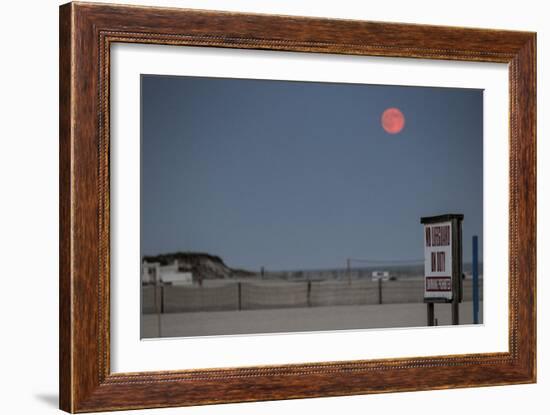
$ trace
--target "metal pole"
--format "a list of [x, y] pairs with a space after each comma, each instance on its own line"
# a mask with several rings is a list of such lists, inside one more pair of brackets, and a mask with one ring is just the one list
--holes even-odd
[[473, 288], [472, 286], [473, 294], [473, 324], [479, 324], [479, 288], [478, 265], [478, 236], [473, 236], [472, 241], [472, 268]]
[[378, 303], [381, 304], [382, 304], [382, 278], [379, 278], [378, 281]]

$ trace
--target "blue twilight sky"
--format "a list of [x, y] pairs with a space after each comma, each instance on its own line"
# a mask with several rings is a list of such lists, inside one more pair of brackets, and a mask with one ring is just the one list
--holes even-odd
[[[141, 209], [141, 244], [142, 256], [178, 251], [199, 251], [221, 256], [228, 265], [254, 270], [264, 266], [269, 270], [330, 268], [345, 266], [346, 257], [382, 260], [422, 259], [424, 254], [420, 217], [448, 213], [464, 213], [463, 248], [465, 262], [471, 260], [471, 237], [477, 233], [482, 248], [483, 192], [483, 90], [414, 87], [142, 75]], [[405, 127], [399, 134], [389, 135], [381, 128], [380, 116], [387, 107], [399, 107], [406, 119]]]

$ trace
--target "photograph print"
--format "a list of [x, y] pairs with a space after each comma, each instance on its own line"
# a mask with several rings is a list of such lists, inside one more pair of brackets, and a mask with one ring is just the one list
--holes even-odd
[[140, 241], [141, 253], [141, 339], [159, 338], [374, 329], [483, 324], [483, 90], [479, 89], [176, 76], [142, 74], [141, 79]]

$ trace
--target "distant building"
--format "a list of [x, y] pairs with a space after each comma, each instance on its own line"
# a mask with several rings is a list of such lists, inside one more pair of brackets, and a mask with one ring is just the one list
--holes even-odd
[[168, 272], [166, 273], [161, 273], [161, 280], [163, 284], [178, 285], [189, 285], [193, 284], [193, 274], [190, 272]]
[[159, 281], [160, 275], [160, 263], [156, 262], [152, 263], [143, 262], [141, 269], [141, 280], [144, 285], [150, 284], [154, 284]]
[[373, 271], [372, 274], [372, 280], [375, 281], [381, 280], [383, 281], [387, 281], [390, 279], [390, 275], [389, 271]]
[[173, 285], [189, 285], [193, 283], [193, 272], [183, 271], [180, 267], [177, 259], [173, 264], [167, 265], [162, 265], [158, 262], [149, 263], [144, 261], [142, 264], [142, 270], [141, 272], [142, 284], [146, 285], [149, 284], [155, 284], [159, 283]]

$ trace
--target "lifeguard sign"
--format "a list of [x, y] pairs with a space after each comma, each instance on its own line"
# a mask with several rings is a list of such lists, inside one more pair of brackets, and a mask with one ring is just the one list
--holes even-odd
[[453, 296], [452, 289], [452, 223], [449, 221], [430, 224], [425, 224], [424, 232], [425, 282], [424, 289], [425, 287], [424, 298], [436, 298], [448, 300], [452, 300]]
[[425, 217], [421, 218], [421, 222], [424, 226], [424, 256], [425, 264], [424, 281], [424, 296], [425, 302], [450, 302], [457, 303], [461, 301], [462, 250], [462, 240], [461, 233], [463, 214], [448, 214], [439, 216]]

